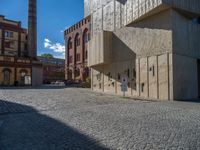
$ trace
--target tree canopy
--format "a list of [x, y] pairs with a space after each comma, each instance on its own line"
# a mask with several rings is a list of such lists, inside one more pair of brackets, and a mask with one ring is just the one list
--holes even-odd
[[54, 58], [52, 54], [44, 53], [46, 54], [42, 54], [41, 57], [48, 58], [49, 59]]

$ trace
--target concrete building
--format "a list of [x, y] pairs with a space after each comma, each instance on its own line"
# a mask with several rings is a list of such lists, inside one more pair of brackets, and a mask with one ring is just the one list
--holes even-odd
[[45, 83], [45, 84], [57, 81], [64, 81], [65, 79], [65, 61], [64, 59], [54, 58], [49, 58], [39, 57], [39, 56], [37, 57], [39, 61], [43, 64], [43, 83]]
[[90, 16], [88, 16], [74, 25], [69, 28], [70, 29], [65, 30], [65, 34], [64, 34], [66, 46], [66, 67], [65, 76], [66, 80], [85, 81], [88, 76], [89, 78], [89, 68], [87, 67], [88, 53], [88, 44], [90, 40], [91, 22]]
[[122, 76], [126, 76], [128, 79], [128, 88], [127, 95], [132, 96], [154, 99], [174, 100], [175, 99], [188, 99], [200, 97], [200, 44], [199, 40], [200, 30], [200, 25], [192, 20], [200, 16], [200, 0], [85, 0], [85, 16], [91, 15], [92, 21], [92, 33], [89, 51], [89, 58], [88, 63], [91, 68], [92, 85], [92, 89], [96, 91], [106, 92], [116, 94], [122, 94], [121, 89], [121, 80]]

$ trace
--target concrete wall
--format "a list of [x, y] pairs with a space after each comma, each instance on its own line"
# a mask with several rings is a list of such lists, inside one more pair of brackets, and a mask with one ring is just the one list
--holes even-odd
[[88, 65], [90, 66], [94, 66], [96, 65], [109, 63], [111, 62], [112, 50], [112, 36], [113, 36], [112, 32], [104, 31], [98, 33], [94, 35], [90, 42], [89, 54], [89, 58]]
[[186, 11], [198, 14], [200, 14], [200, 1], [198, 0], [162, 0], [163, 2], [164, 3], [169, 5], [175, 8], [181, 9]]
[[[200, 57], [200, 44], [199, 40], [200, 30], [200, 26], [192, 22], [192, 20], [198, 13], [199, 15], [200, 2], [196, 0], [188, 1], [187, 2], [182, 0], [178, 1], [165, 0], [153, 2], [155, 0], [140, 0], [137, 7], [133, 1], [134, 0], [128, 0], [124, 3], [119, 2], [119, 5], [108, 0], [106, 6], [101, 7], [101, 3], [96, 3], [94, 8], [91, 8], [93, 23], [93, 36], [94, 36], [103, 30], [113, 31], [112, 41], [108, 41], [112, 44], [112, 56], [108, 64], [102, 64], [97, 62], [94, 68], [92, 66], [92, 86], [93, 90], [99, 89], [98, 90], [111, 93], [122, 94], [120, 91], [120, 75], [123, 74], [127, 75], [127, 69], [130, 73], [129, 80], [129, 87], [127, 95], [138, 96], [145, 98], [170, 100], [177, 99], [198, 98], [197, 71], [197, 61]], [[98, 89], [94, 84], [98, 83], [99, 81], [104, 88]], [[101, 80], [97, 81], [96, 75], [101, 74]], [[133, 68], [136, 70], [136, 75], [135, 80], [132, 78], [134, 73]], [[92, 60], [99, 59], [95, 54]], [[89, 52], [97, 50], [94, 48]], [[114, 9], [109, 9], [112, 5]], [[101, 43], [101, 47], [105, 47]], [[137, 10], [137, 13], [133, 10]]]
[[[103, 7], [105, 8], [107, 7], [111, 8], [106, 10], [111, 11], [112, 11], [113, 8], [115, 13], [117, 9], [116, 8], [117, 4], [121, 4], [123, 11], [121, 12], [124, 19], [123, 24], [126, 25], [130, 24], [131, 22], [135, 22], [142, 19], [158, 13], [161, 11], [165, 10], [167, 8], [177, 8], [186, 11], [198, 14], [200, 14], [200, 1], [198, 0], [84, 0], [85, 17], [97, 11]], [[110, 3], [115, 3], [114, 6], [111, 7]]]
[[43, 71], [42, 67], [33, 66], [32, 69], [32, 86], [38, 86], [42, 85], [43, 81]]
[[[197, 71], [197, 61], [200, 57], [200, 44], [199, 40], [200, 30], [200, 25], [198, 24], [194, 24], [192, 21], [192, 14], [188, 13], [183, 13], [179, 11], [174, 10], [173, 13], [172, 17], [173, 21], [173, 61], [174, 91], [174, 99], [182, 99], [197, 98], [198, 96], [198, 91], [197, 78], [198, 80]], [[191, 14], [191, 17], [187, 17], [190, 16]]]
[[[140, 58], [124, 61], [110, 63], [109, 65], [104, 65], [92, 68], [92, 84], [93, 90], [98, 91], [114, 94], [123, 95], [121, 91], [121, 77], [125, 75], [128, 76], [128, 90], [126, 95], [131, 96], [138, 96], [143, 98], [160, 99], [164, 100], [173, 99], [173, 93], [170, 92], [173, 90], [173, 85], [171, 84], [173, 79], [172, 72], [172, 54], [167, 53], [165, 54], [155, 56]], [[101, 79], [97, 78], [97, 75], [101, 75]], [[134, 70], [136, 70], [136, 78], [134, 75]], [[101, 83], [101, 88], [98, 87]]]
[[[171, 57], [172, 49], [172, 32], [171, 17], [172, 10], [169, 9], [164, 11], [157, 15], [141, 21], [128, 27], [124, 27], [117, 29], [113, 32], [112, 41], [108, 41], [112, 44], [112, 56], [110, 62], [101, 66], [101, 62], [94, 67], [93, 66], [92, 76], [93, 84], [98, 84], [95, 76], [99, 73], [103, 74], [103, 77], [101, 79], [101, 84], [103, 84], [103, 88], [99, 90], [114, 94], [118, 94], [122, 95], [121, 88], [121, 78], [124, 74], [128, 76], [128, 87], [127, 95], [134, 96], [139, 96], [144, 98], [167, 99], [173, 98], [170, 92], [172, 89], [172, 75], [172, 68], [172, 61]], [[98, 59], [93, 53], [98, 52], [98, 45], [101, 40], [97, 40], [96, 48], [90, 48], [90, 52], [93, 60]], [[97, 85], [93, 89], [98, 91]], [[101, 45], [102, 48], [105, 45]], [[94, 37], [97, 35], [93, 35]]]
[[173, 95], [172, 95], [171, 91], [173, 87], [171, 83], [172, 79], [173, 81], [172, 74], [172, 69], [171, 71], [172, 65], [172, 58], [171, 60], [172, 55], [170, 53], [166, 53], [161, 55], [153, 56], [137, 59], [137, 77], [138, 75], [137, 82], [138, 96], [140, 96], [144, 98], [163, 99], [165, 100], [172, 99], [173, 99]]
[[199, 40], [200, 30], [200, 25], [198, 24], [194, 24], [192, 21], [192, 17], [188, 17], [188, 16], [181, 13], [182, 12], [176, 11], [174, 9], [173, 13], [172, 18], [173, 16], [173, 53], [177, 54], [184, 55], [196, 58], [199, 58], [200, 56], [200, 44]]
[[185, 99], [198, 98], [198, 86], [197, 67], [197, 59], [191, 57], [180, 55], [173, 54], [173, 77], [174, 78], [173, 80], [174, 90], [173, 88], [174, 95], [174, 99]]

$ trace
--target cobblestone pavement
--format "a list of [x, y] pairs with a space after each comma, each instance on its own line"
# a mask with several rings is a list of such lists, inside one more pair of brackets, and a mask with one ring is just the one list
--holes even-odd
[[128, 99], [124, 99], [119, 97], [91, 92], [90, 90], [77, 88], [41, 88], [39, 89], [0, 89], [0, 150], [77, 150], [117, 149], [122, 150], [150, 150], [160, 150], [164, 149], [168, 150], [200, 150], [200, 103], [184, 102], [157, 102], [143, 101]]

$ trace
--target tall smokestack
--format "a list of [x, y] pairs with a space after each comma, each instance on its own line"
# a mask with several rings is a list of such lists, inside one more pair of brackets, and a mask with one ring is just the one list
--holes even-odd
[[37, 0], [29, 0], [28, 15], [28, 53], [29, 57], [34, 58], [38, 57], [37, 56]]

